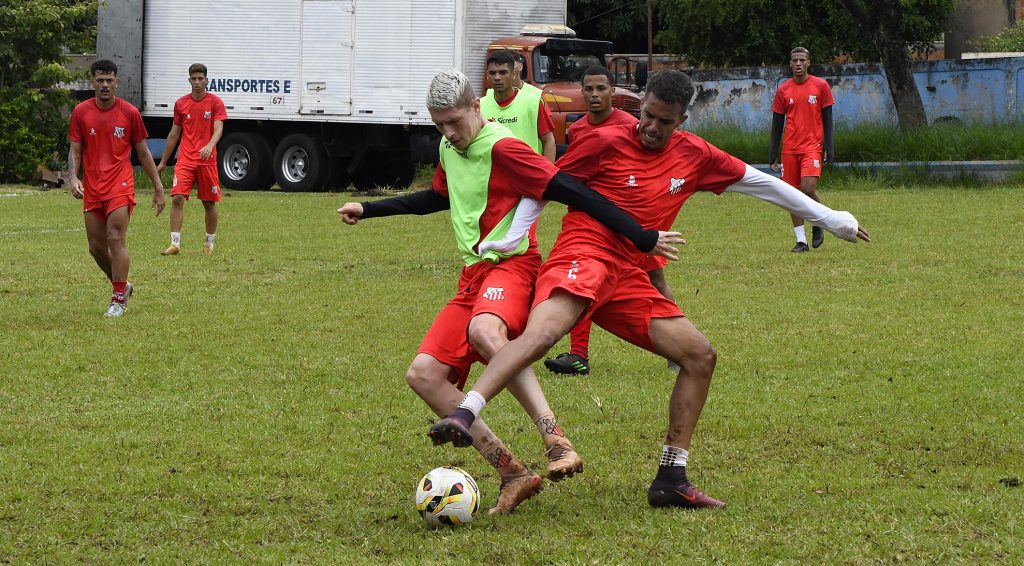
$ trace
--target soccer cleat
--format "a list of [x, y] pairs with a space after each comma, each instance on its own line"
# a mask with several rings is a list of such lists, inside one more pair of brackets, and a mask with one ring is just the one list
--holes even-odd
[[122, 316], [126, 310], [124, 304], [114, 301], [112, 301], [104, 315], [105, 318], [118, 317]]
[[568, 374], [587, 375], [590, 371], [589, 363], [587, 359], [576, 354], [570, 353], [562, 353], [553, 358], [549, 358], [545, 359], [544, 364], [547, 369], [557, 374]]
[[806, 242], [797, 242], [795, 246], [790, 251], [794, 253], [799, 253], [808, 252], [810, 249]]
[[473, 444], [473, 437], [469, 430], [470, 429], [458, 420], [449, 417], [443, 419], [432, 425], [428, 432], [428, 436], [432, 439], [434, 445], [440, 445], [450, 442], [456, 447], [467, 447]]
[[816, 249], [822, 245], [825, 237], [823, 228], [816, 226], [812, 226], [812, 247]]
[[168, 248], [161, 252], [161, 255], [165, 256], [178, 255], [180, 254], [180, 248], [172, 243]]
[[495, 507], [489, 510], [489, 515], [497, 515], [510, 513], [523, 502], [537, 494], [543, 489], [542, 477], [527, 468], [525, 475], [502, 478], [499, 495]]
[[210, 243], [205, 243], [202, 249], [202, 253], [205, 255], [213, 255], [213, 247]]
[[571, 477], [577, 473], [582, 473], [584, 468], [582, 459], [574, 450], [571, 443], [566, 439], [563, 438], [557, 443], [548, 448], [546, 452], [548, 460], [547, 473], [548, 479], [552, 481], [559, 481], [567, 477]]
[[724, 508], [726, 503], [707, 496], [687, 480], [677, 484], [670, 481], [654, 479], [648, 491], [648, 502], [653, 507], [677, 507], [694, 509], [707, 508]]
[[126, 282], [126, 287], [125, 292], [124, 301], [125, 309], [128, 301], [132, 297], [134, 287], [130, 282]]

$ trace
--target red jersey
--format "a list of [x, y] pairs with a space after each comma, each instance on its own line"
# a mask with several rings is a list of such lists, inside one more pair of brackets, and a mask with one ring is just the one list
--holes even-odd
[[[696, 191], [711, 191], [719, 194], [745, 175], [746, 164], [691, 133], [676, 130], [666, 147], [656, 151], [645, 149], [637, 136], [637, 126], [618, 125], [600, 128], [574, 142], [557, 164], [562, 171], [580, 180], [606, 197], [635, 219], [646, 229], [664, 231], [670, 230], [683, 203]], [[612, 231], [585, 213], [570, 209], [563, 219], [562, 229], [554, 248], [578, 245], [600, 248], [629, 264], [639, 265], [646, 257], [624, 237]]]
[[115, 197], [134, 194], [134, 173], [130, 158], [133, 145], [146, 139], [148, 135], [139, 112], [131, 103], [115, 97], [113, 106], [105, 110], [98, 107], [94, 97], [78, 104], [70, 115], [69, 140], [82, 144], [83, 185], [87, 199], [95, 201], [108, 200]]
[[568, 139], [569, 143], [576, 139], [599, 128], [617, 125], [636, 125], [639, 121], [636, 117], [620, 109], [613, 109], [613, 112], [602, 122], [598, 124], [594, 124], [590, 122], [591, 115], [588, 113], [586, 117], [573, 122], [568, 129]]
[[827, 81], [809, 74], [807, 80], [802, 83], [797, 83], [792, 79], [787, 80], [780, 85], [773, 100], [772, 111], [786, 116], [784, 135], [782, 143], [782, 153], [796, 154], [821, 151], [823, 132], [821, 110], [834, 104], [832, 93]]
[[[541, 155], [535, 152], [524, 142], [514, 137], [506, 137], [495, 142], [490, 152], [491, 160], [489, 175], [487, 179], [487, 205], [479, 220], [480, 234], [488, 234], [518, 205], [523, 196], [541, 200], [549, 182], [559, 171], [557, 167]], [[449, 186], [446, 173], [440, 163], [435, 170], [432, 185], [433, 191], [448, 198]], [[529, 232], [531, 253], [537, 249], [536, 232], [536, 223]], [[461, 182], [474, 183], [482, 181], [477, 179], [466, 179]]]
[[[198, 151], [209, 142], [213, 135], [213, 123], [217, 120], [223, 121], [227, 119], [227, 114], [225, 106], [221, 98], [211, 93], [207, 92], [202, 99], [195, 101], [190, 94], [183, 96], [175, 102], [173, 112], [173, 124], [181, 127], [182, 133], [178, 158], [179, 162], [190, 163], [201, 162]], [[208, 162], [216, 164], [217, 153], [215, 147]]]

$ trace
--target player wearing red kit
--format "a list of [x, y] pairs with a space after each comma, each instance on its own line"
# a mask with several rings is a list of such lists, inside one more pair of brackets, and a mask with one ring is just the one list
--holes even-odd
[[[779, 168], [778, 157], [779, 140], [782, 139], [782, 179], [816, 201], [821, 202], [816, 190], [822, 168], [834, 159], [832, 106], [834, 102], [831, 90], [827, 82], [808, 73], [810, 63], [808, 50], [802, 47], [795, 47], [791, 53], [790, 65], [794, 76], [780, 85], [773, 100], [772, 109], [773, 115], [769, 161], [771, 169], [777, 172]], [[797, 253], [809, 251], [807, 243], [803, 217], [790, 214], [797, 242], [791, 251]], [[817, 249], [823, 242], [824, 233], [821, 227], [813, 226], [812, 231], [812, 246]]]
[[[410, 387], [441, 417], [456, 407], [472, 363], [488, 359], [525, 327], [534, 280], [540, 261], [534, 230], [529, 227], [513, 241], [506, 240], [518, 207], [546, 198], [578, 206], [630, 235], [630, 241], [640, 249], [664, 251], [672, 235], [647, 231], [601, 196], [563, 174], [500, 123], [485, 121], [468, 79], [459, 71], [444, 71], [435, 76], [428, 90], [427, 110], [444, 137], [432, 189], [375, 202], [347, 203], [338, 210], [345, 222], [352, 225], [363, 219], [400, 214], [424, 214], [450, 209], [453, 229], [464, 264], [455, 297], [441, 310], [424, 339], [405, 377]], [[548, 451], [548, 477], [554, 481], [582, 471], [582, 462], [559, 427], [531, 370], [525, 368], [512, 379], [510, 390], [533, 419]], [[475, 437], [471, 444], [494, 466], [503, 480], [495, 512], [506, 513], [541, 490], [541, 478], [529, 469], [481, 422], [473, 424]], [[509, 246], [494, 249], [493, 242], [505, 242]]]
[[[584, 99], [588, 104], [588, 114], [571, 125], [568, 131], [568, 138], [571, 143], [596, 130], [610, 126], [623, 125], [634, 126], [639, 122], [635, 116], [611, 106], [611, 99], [614, 87], [614, 76], [606, 67], [592, 66], [585, 70], [582, 77], [581, 88]], [[589, 356], [589, 340], [592, 324], [589, 318], [585, 316], [579, 320], [570, 333], [570, 351], [544, 360], [544, 366], [554, 373], [588, 375], [591, 368]], [[665, 278], [663, 269], [668, 261], [665, 257], [646, 255], [641, 269], [646, 272], [654, 285], [665, 297], [674, 300], [674, 296]], [[669, 367], [673, 372], [678, 371], [673, 362], [669, 361]]]
[[206, 91], [208, 79], [206, 66], [197, 62], [189, 67], [190, 94], [183, 96], [175, 102], [173, 112], [173, 125], [168, 135], [158, 170], [163, 172], [180, 138], [181, 144], [174, 170], [171, 194], [172, 204], [170, 219], [171, 244], [161, 255], [179, 255], [181, 246], [180, 237], [185, 201], [189, 199], [193, 185], [198, 185], [198, 196], [204, 207], [206, 235], [203, 250], [204, 254], [209, 255], [213, 253], [218, 217], [216, 203], [221, 200], [218, 174], [216, 145], [221, 138], [227, 114], [223, 101], [217, 96]]
[[[95, 97], [78, 104], [71, 114], [69, 132], [71, 149], [69, 160], [72, 195], [84, 201], [84, 219], [90, 252], [97, 264], [111, 282], [113, 291], [105, 317], [123, 316], [133, 289], [128, 279], [130, 261], [126, 243], [126, 233], [135, 201], [134, 174], [130, 159], [133, 148], [154, 185], [153, 206], [158, 216], [165, 206], [163, 187], [146, 142], [147, 133], [139, 112], [133, 105], [115, 96], [119, 82], [116, 65], [110, 60], [98, 60], [90, 68], [90, 79], [95, 91]], [[84, 174], [82, 180], [77, 176], [80, 167]]]
[[[659, 293], [639, 266], [639, 253], [617, 235], [572, 209], [564, 217], [562, 230], [538, 277], [533, 308], [525, 331], [498, 352], [456, 410], [430, 428], [429, 434], [436, 445], [449, 442], [462, 447], [474, 441], [469, 427], [510, 377], [537, 360], [570, 329], [581, 314], [589, 313], [593, 321], [628, 342], [678, 363], [680, 370], [670, 398], [668, 431], [662, 448], [659, 469], [648, 491], [648, 503], [654, 507], [719, 508], [726, 504], [704, 494], [687, 480], [686, 468], [692, 436], [707, 396], [717, 356], [709, 341], [682, 314], [678, 306]], [[776, 178], [760, 172], [693, 135], [676, 129], [686, 120], [686, 109], [695, 92], [691, 79], [679, 71], [661, 71], [652, 78], [643, 99], [639, 126], [606, 127], [574, 144], [559, 163], [564, 172], [582, 180], [637, 219], [648, 230], [671, 226], [684, 201], [697, 191], [728, 191], [747, 193], [797, 213], [846, 240], [870, 239], [851, 214], [820, 205]]]

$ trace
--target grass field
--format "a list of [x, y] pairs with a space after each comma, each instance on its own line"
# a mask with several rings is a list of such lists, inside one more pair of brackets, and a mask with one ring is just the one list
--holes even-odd
[[[657, 464], [672, 379], [662, 361], [595, 329], [589, 378], [557, 377], [538, 370], [552, 406], [588, 466], [584, 475], [552, 485], [509, 517], [481, 516], [467, 528], [434, 532], [425, 529], [411, 502], [417, 480], [431, 467], [458, 464], [476, 476], [487, 508], [497, 499], [497, 478], [474, 451], [432, 447], [425, 434], [433, 415], [404, 384], [404, 371], [434, 314], [452, 293], [459, 266], [447, 215], [378, 219], [345, 227], [334, 212], [346, 195], [233, 192], [224, 196], [215, 257], [201, 256], [202, 209], [194, 200], [185, 208], [184, 255], [166, 259], [167, 218], [154, 219], [142, 194], [129, 233], [135, 294], [124, 319], [102, 319], [111, 289], [88, 256], [79, 203], [62, 191], [40, 193], [3, 185], [0, 201], [0, 563], [137, 562], [565, 564], [794, 563], [1015, 563], [1024, 555], [1022, 328], [1024, 324], [1024, 188], [903, 187], [881, 191], [865, 185], [830, 192], [827, 176], [820, 187], [827, 203], [854, 212], [876, 241], [851, 245], [832, 238], [811, 254], [790, 255], [792, 233], [786, 213], [748, 197], [697, 195], [685, 207], [676, 225], [690, 242], [666, 272], [682, 308], [719, 349], [717, 377], [691, 452], [689, 476], [710, 494], [730, 503], [720, 512], [653, 511], [644, 496]], [[529, 419], [503, 394], [486, 411], [491, 425], [528, 464], [543, 466], [542, 447]], [[541, 246], [552, 244], [561, 208], [553, 204], [542, 219]]]

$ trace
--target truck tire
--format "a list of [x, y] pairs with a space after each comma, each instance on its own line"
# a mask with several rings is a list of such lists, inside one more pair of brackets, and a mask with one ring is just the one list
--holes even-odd
[[405, 153], [396, 155], [378, 155], [366, 157], [352, 176], [352, 182], [357, 190], [362, 191], [384, 188], [405, 189], [411, 184], [415, 174], [415, 165]]
[[274, 155], [274, 174], [278, 184], [284, 192], [303, 192], [323, 190], [329, 173], [329, 165], [327, 153], [319, 139], [306, 134], [299, 133], [286, 136], [278, 145]]
[[270, 188], [273, 183], [273, 174], [271, 168], [271, 150], [265, 138], [258, 132], [233, 132], [224, 136], [218, 145], [218, 172], [222, 186], [230, 189], [241, 190], [261, 190]]

